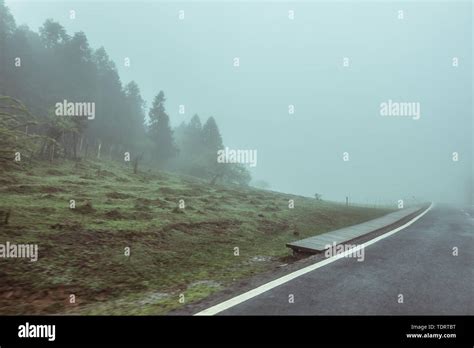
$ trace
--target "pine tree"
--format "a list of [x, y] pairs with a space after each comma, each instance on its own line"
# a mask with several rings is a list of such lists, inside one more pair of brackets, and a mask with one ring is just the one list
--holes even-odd
[[196, 113], [190, 121], [186, 126], [184, 130], [184, 137], [183, 141], [182, 150], [184, 157], [196, 157], [202, 152], [203, 146], [202, 129], [202, 125], [199, 117]]
[[8, 54], [10, 46], [8, 47], [16, 27], [15, 21], [13, 17], [10, 12], [9, 8], [5, 6], [4, 0], [0, 0], [0, 95], [8, 94], [7, 93], [8, 86], [11, 81], [11, 79], [7, 71], [7, 61], [11, 58], [11, 54]]
[[156, 158], [158, 162], [162, 162], [175, 156], [178, 152], [173, 138], [173, 131], [171, 130], [169, 117], [165, 111], [164, 102], [166, 101], [163, 90], [154, 98], [152, 106], [149, 112], [149, 133], [156, 146]]
[[129, 142], [133, 143], [137, 143], [141, 139], [144, 134], [144, 126], [145, 116], [144, 111], [145, 103], [141, 96], [139, 87], [135, 81], [131, 81], [125, 86], [124, 91], [126, 96], [127, 110], [129, 113], [129, 117], [127, 121], [130, 133], [129, 138]]
[[67, 35], [66, 31], [62, 25], [55, 21], [51, 19], [47, 19], [43, 25], [39, 30], [42, 41], [44, 45], [48, 48], [52, 48], [56, 46], [69, 40], [69, 36]]
[[222, 138], [216, 122], [213, 117], [209, 117], [202, 129], [202, 135], [203, 143], [205, 147], [206, 151], [212, 152], [216, 154], [218, 150], [223, 148]]

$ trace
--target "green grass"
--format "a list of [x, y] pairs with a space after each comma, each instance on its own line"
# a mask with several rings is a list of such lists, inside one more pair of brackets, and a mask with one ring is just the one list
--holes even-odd
[[[207, 182], [194, 178], [162, 172], [144, 172], [134, 175], [129, 167], [112, 162], [86, 162], [77, 165], [71, 162], [51, 164], [37, 164], [33, 167], [1, 173], [0, 211], [12, 210], [9, 225], [0, 225], [0, 243], [38, 243], [40, 259], [36, 262], [22, 259], [0, 259], [0, 314], [162, 314], [225, 288], [234, 282], [271, 269], [289, 259], [291, 254], [285, 243], [375, 218], [388, 212], [388, 210], [345, 206], [298, 196], [235, 186], [209, 186]], [[295, 199], [295, 209], [288, 209], [288, 199]], [[131, 257], [124, 256], [124, 247], [131, 247]], [[69, 304], [69, 294], [76, 295], [76, 304]], [[185, 209], [177, 209], [180, 198], [185, 201]], [[70, 199], [76, 200], [76, 209], [69, 209]], [[239, 247], [239, 256], [234, 255], [234, 247]], [[179, 301], [184, 294], [184, 304]]]

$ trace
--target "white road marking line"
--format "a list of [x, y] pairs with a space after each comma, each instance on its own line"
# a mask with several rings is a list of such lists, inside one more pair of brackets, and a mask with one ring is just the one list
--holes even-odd
[[339, 259], [377, 242], [378, 241], [388, 237], [409, 226], [426, 214], [434, 205], [432, 202], [431, 205], [422, 213], [403, 225], [393, 230], [357, 246], [357, 247], [348, 250], [343, 253], [336, 255], [301, 269], [262, 285], [256, 288], [218, 304], [199, 312], [193, 315], [199, 316], [204, 315], [214, 315], [237, 305], [261, 294], [278, 286], [288, 282], [298, 277], [317, 269], [333, 262]]

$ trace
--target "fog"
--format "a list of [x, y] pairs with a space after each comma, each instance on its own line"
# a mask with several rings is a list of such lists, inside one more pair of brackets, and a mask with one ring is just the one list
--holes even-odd
[[[18, 24], [26, 24], [35, 32], [48, 17], [58, 21], [71, 33], [84, 30], [93, 48], [104, 46], [117, 65], [122, 82], [136, 80], [149, 107], [158, 90], [164, 90], [167, 98], [166, 107], [174, 127], [198, 113], [201, 117], [215, 116], [225, 145], [234, 149], [256, 149], [258, 154], [257, 166], [249, 168], [254, 180], [269, 181], [272, 190], [309, 196], [320, 193], [324, 199], [342, 201], [348, 196], [351, 201], [366, 204], [396, 204], [398, 199], [472, 204], [472, 132], [472, 4], [468, 2], [404, 2], [400, 3], [350, 2], [285, 3], [281, 2], [137, 2], [78, 2], [6, 1]], [[394, 102], [419, 103], [419, 116], [381, 116], [381, 103]], [[179, 114], [179, 105], [185, 105], [185, 114]], [[70, 10], [75, 10], [76, 18], [70, 20]], [[123, 65], [126, 57], [130, 58], [130, 67]], [[234, 66], [235, 58], [239, 58], [239, 66]], [[454, 151], [458, 154], [457, 161], [453, 160]], [[183, 9], [184, 19], [178, 18]]]

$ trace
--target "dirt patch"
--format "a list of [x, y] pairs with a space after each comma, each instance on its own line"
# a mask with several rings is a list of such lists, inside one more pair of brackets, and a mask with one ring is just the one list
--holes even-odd
[[142, 211], [135, 213], [135, 214], [133, 219], [146, 220], [150, 220], [154, 218], [154, 216], [152, 212]]
[[37, 210], [38, 212], [46, 214], [50, 214], [55, 212], [56, 210], [56, 209], [49, 207], [39, 207]]
[[168, 207], [169, 203], [164, 200], [158, 198], [154, 199], [141, 198], [137, 198], [136, 201], [135, 205], [136, 207], [147, 206], [157, 206], [161, 208], [165, 208]]
[[106, 197], [114, 199], [127, 199], [133, 197], [132, 195], [124, 193], [118, 192], [110, 192], [105, 194]]
[[7, 225], [9, 221], [11, 214], [11, 209], [6, 209], [8, 210], [0, 210], [0, 225]]
[[3, 186], [13, 185], [17, 183], [18, 182], [14, 177], [4, 176], [4, 173], [1, 174], [2, 177], [0, 179], [0, 185]]
[[[81, 225], [65, 225], [68, 226], [77, 226], [77, 230], [70, 229], [68, 228], [64, 229], [64, 233], [51, 234], [48, 238], [48, 243], [55, 248], [51, 250], [55, 251], [59, 248], [56, 246], [63, 246], [92, 245], [93, 249], [98, 251], [102, 248], [108, 248], [112, 245], [120, 244], [123, 239], [119, 238], [120, 235], [110, 230], [86, 230], [79, 227]], [[78, 257], [84, 258], [84, 255], [78, 255]], [[47, 247], [46, 247], [41, 249], [43, 250]]]
[[117, 209], [112, 209], [114, 210], [109, 211], [104, 214], [105, 217], [109, 219], [116, 220], [127, 219], [128, 217], [123, 213]]
[[[26, 304], [28, 314], [35, 314], [56, 313], [62, 310], [67, 306], [73, 306], [79, 304], [69, 304], [69, 295], [75, 292], [64, 287], [57, 287], [34, 292], [24, 289], [20, 286], [11, 287], [0, 290], [0, 303], [3, 309], [2, 314], [9, 314], [8, 312], [9, 304], [20, 302]], [[18, 313], [10, 313], [14, 315]]]
[[64, 192], [64, 190], [58, 187], [53, 186], [37, 185], [14, 185], [8, 187], [3, 191], [5, 192], [23, 194], [41, 193], [45, 194], [46, 193], [55, 193]]
[[74, 209], [71, 210], [73, 211], [82, 214], [91, 214], [95, 212], [96, 211], [92, 206], [91, 202], [86, 202], [84, 205], [77, 207]]
[[63, 192], [65, 191], [61, 188], [53, 186], [39, 186], [37, 192], [40, 193], [48, 194], [49, 193], [58, 193]]
[[83, 226], [81, 224], [73, 222], [69, 222], [67, 221], [63, 223], [58, 223], [51, 225], [50, 226], [51, 229], [60, 230], [76, 231], [82, 229]]
[[69, 185], [80, 186], [84, 184], [90, 184], [89, 182], [79, 181], [65, 180], [61, 180], [61, 183]]
[[269, 220], [267, 219], [266, 219], [259, 220], [257, 230], [266, 234], [269, 234], [280, 233], [288, 230], [290, 226], [289, 223], [280, 221]]
[[208, 230], [216, 234], [220, 234], [224, 233], [227, 229], [240, 226], [243, 222], [236, 220], [221, 220], [219, 221], [208, 221], [189, 223], [184, 222], [169, 224], [163, 227], [161, 231], [165, 233], [175, 230], [180, 231], [186, 233], [192, 233], [198, 229]]

